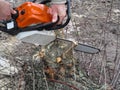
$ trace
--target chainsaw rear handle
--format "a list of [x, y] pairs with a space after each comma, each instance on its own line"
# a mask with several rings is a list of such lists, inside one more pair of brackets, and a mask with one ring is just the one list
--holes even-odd
[[[70, 19], [70, 0], [67, 0], [66, 4], [67, 6], [67, 12], [66, 10], [67, 14], [67, 18], [65, 23], [58, 25], [57, 24], [58, 20], [59, 22], [59, 16], [57, 21], [53, 23], [53, 22], [41, 24], [39, 24], [32, 26], [28, 26], [24, 28], [19, 28], [17, 24], [16, 19], [19, 15], [18, 11], [16, 11], [17, 13], [16, 14], [12, 14], [12, 19], [8, 21], [4, 21], [1, 23], [5, 25], [4, 26], [0, 26], [0, 30], [7, 33], [11, 35], [16, 35], [21, 32], [30, 31], [39, 30], [37, 31], [48, 30], [55, 30], [63, 28], [69, 23]], [[39, 3], [45, 4], [51, 1], [49, 0], [45, 0], [42, 2]], [[9, 27], [8, 28], [7, 25], [8, 24], [12, 25], [10, 27], [13, 26], [15, 27], [13, 29], [9, 29]], [[35, 2], [36, 0], [33, 1]]]

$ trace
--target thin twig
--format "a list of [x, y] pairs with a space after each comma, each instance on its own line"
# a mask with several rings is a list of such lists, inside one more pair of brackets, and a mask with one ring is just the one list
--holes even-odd
[[70, 87], [71, 88], [75, 89], [76, 90], [81, 90], [77, 88], [76, 87], [65, 82], [60, 81], [52, 79], [46, 79], [49, 81], [59, 83]]
[[[45, 71], [43, 70], [42, 69], [45, 80], [47, 90], [49, 90], [49, 88], [48, 83], [46, 78], [47, 78], [45, 74]], [[44, 64], [43, 63], [43, 68], [45, 68]]]

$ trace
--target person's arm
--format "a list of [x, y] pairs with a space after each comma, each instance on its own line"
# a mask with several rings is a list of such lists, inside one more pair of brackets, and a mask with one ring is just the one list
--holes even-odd
[[59, 24], [61, 24], [64, 19], [66, 15], [66, 5], [65, 7], [66, 0], [51, 0], [51, 6], [52, 10], [53, 20], [51, 21], [55, 22], [55, 20], [56, 22], [58, 15], [60, 19], [58, 23]]
[[11, 18], [11, 14], [15, 14], [16, 13], [12, 8], [9, 2], [8, 2], [4, 0], [0, 0], [0, 20], [7, 20]]

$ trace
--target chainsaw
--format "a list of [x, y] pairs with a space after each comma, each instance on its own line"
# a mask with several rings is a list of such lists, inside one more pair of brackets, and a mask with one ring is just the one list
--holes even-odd
[[[52, 16], [49, 12], [50, 7], [46, 5], [46, 4], [50, 2], [50, 0], [45, 0], [39, 3], [35, 3], [36, 0], [31, 0], [33, 1], [26, 2], [19, 6], [13, 9], [17, 12], [16, 14], [12, 14], [12, 19], [7, 21], [0, 21], [0, 22], [2, 25], [0, 26], [0, 30], [11, 35], [15, 36], [19, 39], [24, 42], [31, 43], [37, 45], [46, 45], [55, 40], [56, 38], [56, 34], [55, 36], [54, 30], [57, 30], [63, 28], [69, 23], [70, 19], [70, 0], [67, 0], [66, 5], [67, 9], [66, 12], [67, 14], [65, 22], [59, 25], [56, 24], [59, 22], [59, 15], [56, 22], [52, 22]], [[100, 50], [96, 48], [82, 44], [78, 44], [75, 48], [75, 50], [85, 52], [95, 54], [93, 53], [98, 53]]]
[[39, 31], [43, 31], [43, 29], [48, 30], [55, 30], [63, 28], [69, 23], [70, 17], [70, 11], [69, 6], [70, 8], [69, 0], [68, 1], [66, 4], [67, 4], [67, 19], [65, 23], [60, 25], [56, 25], [56, 24], [59, 20], [59, 16], [57, 21], [53, 23], [52, 20], [52, 16], [49, 12], [49, 10], [50, 8], [46, 5], [45, 4], [51, 1], [49, 0], [46, 1], [38, 3], [30, 2], [26, 2], [21, 5], [20, 6], [15, 8], [16, 12], [17, 12], [16, 14], [12, 14], [12, 19], [8, 21], [5, 21], [1, 22], [5, 25], [2, 27], [0, 27], [0, 28], [2, 31], [12, 35], [16, 35], [21, 32], [29, 31], [33, 31], [35, 30]]

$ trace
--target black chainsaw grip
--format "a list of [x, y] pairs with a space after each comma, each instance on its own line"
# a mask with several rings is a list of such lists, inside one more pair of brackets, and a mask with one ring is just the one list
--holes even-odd
[[52, 1], [50, 0], [41, 0], [40, 4], [46, 4]]
[[31, 2], [36, 2], [36, 0], [28, 0]]

